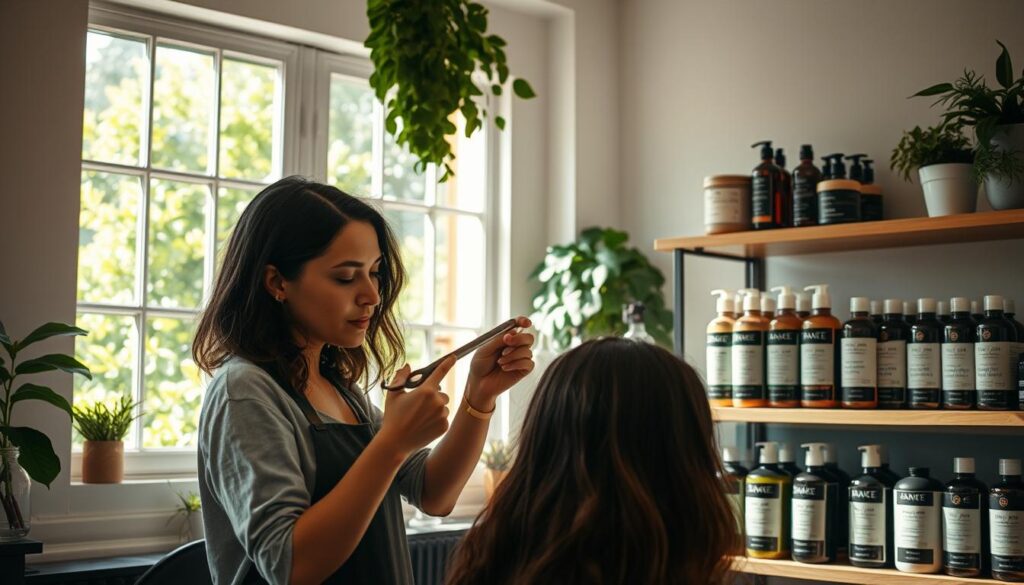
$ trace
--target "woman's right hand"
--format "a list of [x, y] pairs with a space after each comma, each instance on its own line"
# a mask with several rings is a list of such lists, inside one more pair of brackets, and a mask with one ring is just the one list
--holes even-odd
[[[451, 356], [441, 363], [419, 387], [409, 391], [399, 390], [387, 392], [382, 424], [378, 437], [386, 441], [404, 457], [425, 446], [448, 430], [449, 410], [446, 406], [450, 398], [440, 390], [440, 382], [457, 361], [455, 356]], [[395, 376], [389, 386], [403, 384], [411, 371], [407, 364]]]

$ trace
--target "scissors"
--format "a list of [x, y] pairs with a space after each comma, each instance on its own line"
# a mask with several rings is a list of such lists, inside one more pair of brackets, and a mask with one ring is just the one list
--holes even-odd
[[405, 389], [413, 389], [419, 387], [433, 372], [439, 366], [453, 354], [458, 360], [471, 353], [494, 338], [515, 328], [517, 324], [517, 319], [509, 319], [459, 348], [450, 354], [443, 356], [425, 367], [412, 371], [403, 383], [392, 386], [382, 385], [383, 389], [390, 391], [397, 391]]

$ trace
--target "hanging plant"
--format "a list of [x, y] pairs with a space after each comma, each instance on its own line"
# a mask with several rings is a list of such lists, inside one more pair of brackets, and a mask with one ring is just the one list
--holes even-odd
[[[499, 35], [486, 35], [488, 10], [480, 4], [464, 0], [446, 0], [431, 2], [412, 0], [369, 0], [367, 12], [371, 31], [365, 42], [375, 69], [369, 80], [377, 98], [386, 105], [385, 127], [400, 146], [406, 146], [417, 159], [416, 170], [422, 173], [430, 163], [441, 169], [440, 181], [445, 181], [455, 173], [450, 163], [455, 159], [448, 137], [457, 131], [451, 115], [460, 111], [465, 121], [465, 134], [467, 138], [483, 126], [486, 109], [478, 99], [485, 94], [472, 79], [477, 69], [485, 75], [491, 92], [498, 97], [510, 76], [504, 49], [506, 43]], [[525, 100], [535, 95], [526, 79], [515, 79], [511, 85], [515, 95]], [[493, 118], [497, 127], [504, 130], [505, 121], [501, 116]]]

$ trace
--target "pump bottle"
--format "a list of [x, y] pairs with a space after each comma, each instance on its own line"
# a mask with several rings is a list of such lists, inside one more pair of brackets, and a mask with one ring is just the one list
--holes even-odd
[[818, 219], [817, 185], [822, 179], [821, 173], [813, 164], [814, 157], [811, 145], [803, 144], [800, 150], [801, 163], [793, 171], [793, 225], [799, 227], [817, 225]]
[[750, 289], [743, 299], [743, 316], [734, 324], [732, 340], [732, 382], [733, 386], [732, 405], [736, 407], [763, 407], [767, 405], [765, 378], [765, 341], [768, 325], [762, 318], [760, 310], [760, 293], [754, 289]]
[[838, 454], [835, 443], [824, 443], [825, 470], [834, 477], [839, 486], [836, 524], [837, 528], [836, 536], [837, 550], [840, 557], [846, 555], [849, 533], [847, 509], [848, 505], [848, 488], [851, 482], [851, 476], [839, 467], [837, 458]]
[[942, 533], [941, 518], [942, 484], [929, 476], [929, 469], [922, 467], [911, 467], [909, 477], [903, 479], [894, 486], [894, 539], [896, 550], [896, 568], [901, 571], [912, 573], [938, 573], [942, 566]]
[[1021, 479], [1021, 459], [1000, 459], [999, 464], [1000, 482], [992, 486], [989, 495], [990, 544], [992, 576], [996, 579], [1004, 581], [1024, 582], [1024, 483]]
[[945, 409], [964, 410], [975, 408], [977, 401], [977, 394], [975, 386], [975, 325], [970, 316], [970, 301], [962, 296], [950, 299], [951, 317], [944, 327], [942, 350], [942, 402]]
[[918, 317], [911, 329], [911, 336], [907, 346], [908, 390], [910, 409], [939, 409], [941, 396], [941, 349], [940, 344], [943, 328], [936, 318], [936, 300], [929, 298], [918, 299]]
[[893, 525], [892, 490], [893, 482], [881, 469], [881, 445], [865, 445], [860, 447], [862, 474], [851, 481], [848, 492], [849, 508], [849, 561], [855, 566], [869, 568], [893, 567]]
[[706, 366], [709, 402], [714, 406], [732, 406], [732, 370], [731, 366], [732, 336], [735, 320], [729, 316], [734, 311], [732, 292], [720, 289], [712, 291], [712, 295], [717, 295], [716, 308], [717, 316], [708, 325], [706, 332]]
[[878, 407], [877, 370], [877, 331], [869, 316], [869, 299], [865, 297], [852, 297], [851, 302], [851, 318], [843, 325], [840, 356], [842, 404], [843, 408], [873, 409]]
[[812, 299], [810, 295], [805, 292], [801, 292], [797, 294], [797, 316], [803, 320], [808, 318], [810, 316], [811, 312]]
[[778, 310], [774, 319], [770, 322], [767, 341], [767, 378], [769, 406], [780, 408], [799, 407], [799, 339], [802, 321], [796, 314], [796, 297], [789, 286], [781, 286], [770, 289], [778, 292]]
[[861, 221], [861, 203], [860, 182], [846, 178], [846, 172], [842, 153], [837, 153], [825, 158], [830, 158], [830, 178], [822, 181], [817, 185], [819, 208], [819, 225], [827, 225]]
[[793, 195], [793, 176], [786, 170], [787, 166], [786, 158], [782, 148], [775, 149], [775, 157], [774, 161], [780, 172], [783, 210], [783, 225], [788, 227], [793, 225], [794, 204]]
[[737, 521], [737, 530], [742, 536], [744, 523], [743, 516], [743, 506], [745, 477], [749, 472], [742, 464], [734, 449], [727, 447], [723, 449], [722, 459], [723, 463], [723, 474], [722, 478]]
[[807, 443], [800, 445], [807, 450], [805, 458], [805, 471], [796, 476], [793, 483], [792, 522], [793, 559], [799, 562], [810, 563], [826, 563], [836, 560], [836, 526], [838, 495], [838, 482], [825, 470], [824, 459], [825, 444], [821, 443]]
[[877, 221], [883, 219], [883, 198], [881, 186], [874, 182], [874, 170], [872, 166], [874, 160], [866, 159], [862, 161], [864, 166], [863, 173], [863, 178], [861, 188], [861, 211], [862, 221]]
[[997, 295], [986, 295], [984, 299], [984, 318], [977, 324], [975, 350], [976, 383], [978, 394], [978, 408], [982, 410], [1009, 410], [1013, 402], [1013, 376], [1010, 366], [1011, 339], [1010, 326], [1004, 317], [1003, 310], [1004, 306], [1002, 297]]
[[785, 227], [791, 224], [791, 220], [786, 214], [786, 199], [783, 184], [782, 170], [773, 163], [773, 152], [771, 140], [754, 143], [751, 148], [761, 147], [761, 163], [754, 168], [752, 175], [752, 220], [754, 229], [769, 229]]
[[987, 510], [988, 490], [986, 486], [975, 478], [975, 462], [973, 458], [958, 458], [954, 460], [954, 479], [946, 484], [943, 496], [943, 569], [946, 574], [959, 577], [979, 577], [983, 571], [983, 562], [987, 563], [987, 555], [984, 549], [987, 542]]
[[773, 442], [760, 442], [755, 444], [759, 451], [759, 465], [746, 476], [744, 510], [747, 556], [762, 559], [788, 559], [790, 552], [788, 544], [790, 527], [788, 523], [792, 486], [792, 477], [778, 466], [778, 445]]
[[838, 332], [842, 326], [838, 319], [831, 314], [831, 302], [827, 285], [806, 286], [804, 290], [813, 290], [812, 305], [812, 315], [802, 323], [800, 347], [801, 381], [801, 406], [809, 408], [836, 408], [839, 404], [837, 390], [839, 385], [838, 354], [839, 345], [837, 344]]
[[900, 409], [906, 407], [907, 365], [907, 353], [906, 348], [910, 333], [910, 328], [903, 319], [903, 302], [899, 299], [888, 299], [884, 301], [883, 322], [879, 327], [878, 354], [878, 367], [879, 407], [887, 409]]

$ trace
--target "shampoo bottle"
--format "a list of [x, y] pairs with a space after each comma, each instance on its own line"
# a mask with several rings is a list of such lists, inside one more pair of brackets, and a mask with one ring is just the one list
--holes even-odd
[[992, 576], [996, 579], [1015, 582], [1024, 582], [1024, 483], [1021, 479], [1021, 461], [1017, 459], [1000, 459], [999, 464], [1000, 482], [992, 487], [989, 494], [989, 506], [991, 560]]
[[942, 406], [947, 409], [964, 410], [975, 408], [977, 401], [977, 394], [975, 386], [975, 324], [970, 317], [970, 301], [963, 297], [956, 297], [950, 300], [951, 314], [950, 319], [944, 326], [942, 350]]
[[863, 221], [877, 221], [883, 219], [883, 201], [882, 190], [880, 186], [874, 182], [874, 170], [872, 166], [874, 161], [866, 158], [863, 162], [864, 168], [861, 189], [861, 212]]
[[877, 331], [869, 315], [870, 301], [865, 297], [852, 297], [851, 302], [851, 318], [843, 325], [840, 356], [842, 407], [847, 408], [870, 409], [878, 408], [877, 373]]
[[801, 292], [797, 294], [797, 316], [803, 320], [809, 318], [811, 311], [812, 298], [811, 295], [805, 292]]
[[881, 568], [893, 566], [893, 509], [891, 503], [893, 480], [881, 470], [881, 447], [877, 445], [860, 446], [862, 474], [851, 481], [848, 493], [849, 505], [849, 560], [855, 566], [869, 568]]
[[795, 561], [807, 563], [826, 563], [836, 560], [836, 539], [837, 527], [835, 523], [837, 516], [838, 484], [833, 476], [825, 471], [824, 456], [825, 445], [821, 443], [807, 443], [800, 446], [808, 450], [805, 457], [805, 471], [796, 476], [793, 485], [792, 516], [792, 556]]
[[782, 196], [783, 216], [783, 225], [788, 227], [793, 225], [794, 202], [793, 197], [793, 178], [787, 169], [786, 158], [782, 148], [778, 148], [775, 152], [775, 157], [774, 161], [776, 166], [780, 171]]
[[732, 371], [731, 364], [732, 342], [732, 334], [735, 320], [728, 315], [733, 313], [733, 299], [732, 292], [720, 289], [712, 291], [712, 295], [717, 295], [716, 308], [717, 316], [708, 324], [706, 332], [706, 362], [708, 393], [710, 403], [715, 406], [732, 406]]
[[765, 293], [761, 291], [761, 310], [762, 320], [766, 325], [770, 325], [771, 321], [775, 317], [776, 309], [776, 300], [771, 298]]
[[851, 482], [851, 476], [838, 466], [838, 452], [834, 443], [825, 443], [825, 470], [835, 478], [839, 486], [836, 524], [837, 528], [836, 536], [837, 550], [840, 557], [846, 555], [849, 533], [847, 509], [848, 505], [848, 488]]
[[929, 298], [918, 299], [918, 316], [911, 330], [911, 336], [907, 346], [908, 390], [910, 409], [939, 409], [941, 394], [941, 352], [940, 341], [943, 328], [936, 318], [936, 300]]
[[785, 203], [786, 199], [783, 184], [783, 171], [773, 163], [773, 152], [771, 140], [754, 143], [751, 148], [761, 147], [761, 163], [754, 168], [752, 175], [752, 220], [754, 229], [768, 229], [786, 227], [789, 223], [785, 214]]
[[984, 299], [984, 317], [978, 324], [976, 328], [975, 357], [976, 377], [976, 386], [978, 394], [978, 408], [982, 410], [1009, 410], [1013, 401], [1013, 377], [1010, 366], [1011, 341], [1010, 326], [1004, 317], [1003, 310], [1004, 306], [1002, 297], [997, 295], [986, 295]]
[[788, 286], [773, 287], [771, 291], [778, 291], [777, 313], [774, 319], [770, 322], [767, 341], [767, 358], [766, 368], [769, 407], [790, 408], [799, 406], [799, 339], [802, 321], [796, 313], [796, 297]]
[[778, 466], [778, 445], [772, 442], [760, 442], [755, 444], [759, 451], [759, 465], [746, 476], [745, 487], [744, 512], [747, 556], [762, 559], [783, 559], [789, 557], [789, 527], [788, 523], [792, 484], [792, 477]]
[[912, 573], [938, 573], [942, 568], [942, 545], [941, 506], [943, 485], [936, 480], [929, 477], [929, 468], [919, 467], [910, 467], [910, 476], [903, 479], [894, 486], [894, 541], [896, 549], [896, 568], [901, 571]]
[[975, 463], [973, 458], [954, 458], [954, 479], [946, 484], [943, 496], [943, 567], [946, 574], [959, 577], [979, 577], [983, 571], [982, 563], [988, 560], [984, 548], [987, 543], [987, 510], [988, 490], [986, 486], [975, 478]]
[[837, 336], [842, 325], [831, 313], [831, 302], [827, 285], [812, 285], [804, 288], [813, 291], [811, 316], [803, 321], [800, 340], [801, 388], [801, 406], [811, 408], [836, 408], [839, 403], [837, 392], [839, 381]]
[[903, 304], [900, 299], [888, 299], [884, 301], [883, 322], [879, 328], [878, 357], [879, 408], [900, 409], [906, 407], [907, 363], [907, 344], [910, 334], [910, 328], [903, 319], [902, 308]]
[[737, 529], [742, 536], [743, 530], [743, 507], [745, 478], [749, 471], [743, 466], [734, 449], [727, 447], [723, 449], [722, 459], [723, 463], [723, 482], [737, 520]]
[[737, 407], [762, 407], [767, 406], [765, 386], [765, 340], [768, 327], [762, 318], [760, 310], [760, 296], [758, 291], [752, 289], [743, 298], [743, 316], [734, 324], [732, 340], [732, 406]]
[[807, 144], [801, 146], [800, 153], [801, 164], [794, 169], [792, 174], [793, 182], [793, 225], [798, 227], [818, 225], [818, 218], [817, 184], [821, 179], [821, 173], [813, 163], [814, 157], [811, 145]]
[[794, 477], [802, 471], [796, 462], [797, 456], [796, 451], [792, 448], [790, 443], [786, 442], [779, 444], [779, 467], [788, 473], [792, 477]]

